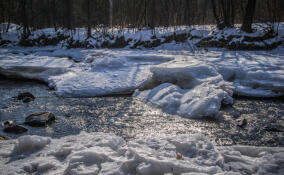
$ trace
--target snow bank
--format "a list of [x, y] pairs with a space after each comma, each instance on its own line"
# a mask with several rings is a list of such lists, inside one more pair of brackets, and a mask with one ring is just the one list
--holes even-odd
[[[148, 138], [141, 140], [134, 140], [127, 143], [121, 138], [112, 134], [98, 133], [82, 133], [78, 135], [64, 137], [60, 139], [53, 139], [36, 136], [26, 136], [20, 137], [15, 145], [15, 149], [18, 147], [26, 147], [26, 143], [30, 141], [33, 143], [41, 143], [42, 147], [31, 147], [29, 154], [23, 154], [26, 152], [19, 152], [17, 155], [12, 149], [11, 154], [6, 154], [0, 153], [0, 170], [9, 174], [26, 174], [30, 173], [39, 174], [70, 174], [74, 175], [97, 174], [135, 174], [139, 175], [160, 174], [216, 174], [220, 175], [231, 174], [243, 174], [244, 171], [248, 174], [267, 174], [276, 175], [284, 173], [283, 162], [284, 164], [284, 148], [255, 147], [245, 146], [217, 147], [212, 144], [207, 138], [202, 135], [181, 135], [169, 137], [160, 137]], [[1, 141], [1, 151], [6, 150], [10, 150], [15, 141], [12, 140], [8, 141]]]

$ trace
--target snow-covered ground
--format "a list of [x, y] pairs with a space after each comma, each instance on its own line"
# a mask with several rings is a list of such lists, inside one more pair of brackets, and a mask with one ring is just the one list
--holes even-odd
[[[128, 94], [133, 93], [134, 97], [160, 108], [167, 113], [180, 115], [189, 118], [200, 118], [204, 116], [216, 116], [222, 103], [233, 104], [233, 94], [238, 95], [258, 97], [277, 97], [284, 96], [284, 47], [280, 46], [272, 51], [230, 51], [222, 49], [197, 49], [194, 45], [194, 39], [183, 43], [172, 42], [163, 44], [151, 50], [147, 49], [137, 50], [125, 48], [121, 49], [65, 49], [60, 46], [48, 47], [35, 47], [25, 48], [17, 46], [0, 48], [0, 73], [10, 77], [17, 77], [40, 80], [46, 82], [50, 87], [54, 88], [58, 96], [67, 97], [88, 97], [119, 94]], [[276, 148], [240, 146], [216, 147], [203, 136], [199, 135], [181, 135], [146, 139], [127, 142], [115, 135], [103, 133], [80, 133], [82, 134], [56, 139], [47, 138], [36, 136], [23, 136], [17, 140], [0, 141], [1, 148], [0, 155], [0, 171], [9, 174], [139, 174], [219, 174], [284, 174], [284, 148]], [[132, 34], [114, 30], [119, 35], [124, 35], [126, 39], [138, 37], [137, 40], [152, 40], [151, 30], [138, 32]], [[12, 25], [11, 31], [2, 36], [3, 40], [8, 39], [15, 42], [19, 42], [16, 26]], [[180, 31], [190, 32], [192, 36], [210, 36], [209, 29], [200, 30], [186, 29]], [[86, 36], [83, 31], [79, 31], [76, 39], [80, 40]], [[55, 33], [50, 29], [44, 29], [43, 33], [51, 32], [51, 36]], [[174, 31], [165, 31], [161, 35], [172, 34]]]
[[[40, 29], [31, 32], [29, 36], [23, 40], [22, 36], [23, 32], [19, 25], [11, 24], [9, 26], [8, 32], [6, 32], [8, 24], [3, 22], [0, 26], [0, 45], [9, 46], [23, 45], [26, 46], [38, 46], [55, 45], [62, 48], [76, 48], [80, 47], [87, 48], [136, 48], [140, 49], [147, 48], [151, 48], [173, 50], [179, 49], [181, 46], [191, 50], [196, 49], [196, 44], [203, 39], [215, 41], [214, 42], [215, 47], [217, 47], [216, 42], [226, 40], [230, 43], [218, 47], [229, 48], [225, 46], [240, 44], [243, 44], [248, 47], [251, 45], [259, 46], [265, 50], [266, 46], [270, 46], [279, 42], [283, 41], [284, 35], [284, 23], [267, 24], [263, 23], [257, 23], [253, 24], [254, 33], [246, 33], [240, 30], [241, 25], [236, 24], [234, 28], [226, 28], [223, 30], [218, 30], [215, 25], [197, 25], [187, 26], [165, 27], [158, 27], [153, 30], [146, 28], [141, 29], [123, 28], [114, 28], [110, 29], [104, 28], [99, 28], [93, 29], [91, 37], [88, 37], [86, 28], [77, 28], [71, 31], [61, 28], [56, 30], [52, 28]], [[265, 37], [271, 28], [276, 32], [270, 37]], [[277, 33], [276, 37], [273, 35]], [[201, 43], [202, 48], [204, 44]]]
[[198, 50], [194, 52], [181, 48], [175, 51], [163, 50], [140, 50], [118, 49], [71, 49], [67, 50], [54, 47], [38, 48], [27, 48], [15, 47], [13, 48], [0, 48], [0, 72], [5, 75], [23, 77], [31, 79], [37, 79], [46, 82], [51, 87], [55, 88], [57, 95], [65, 97], [88, 97], [118, 94], [127, 94], [135, 92], [133, 96], [161, 108], [166, 112], [173, 114], [178, 114], [185, 117], [194, 118], [205, 116], [213, 116], [217, 114], [222, 103], [233, 104], [232, 94], [257, 97], [276, 97], [284, 95], [284, 50], [282, 46], [272, 51], [240, 51], [214, 50], [205, 51], [203, 50]]
[[180, 174], [189, 175], [203, 175], [207, 174], [230, 175], [252, 174], [265, 175], [279, 175], [284, 173], [284, 148], [255, 147], [245, 146], [217, 147], [212, 144], [208, 139], [201, 135], [181, 135], [169, 137], [151, 138], [126, 142], [121, 138], [112, 134], [98, 133], [82, 133], [78, 135], [70, 136], [59, 139], [54, 139], [37, 136], [22, 136], [17, 141], [13, 140], [9, 141], [1, 141], [0, 162], [0, 171], [5, 174], [47, 174], [54, 175], [58, 174], [75, 175], [91, 175], [95, 174], [108, 175], [125, 175], [129, 174], [146, 175]]

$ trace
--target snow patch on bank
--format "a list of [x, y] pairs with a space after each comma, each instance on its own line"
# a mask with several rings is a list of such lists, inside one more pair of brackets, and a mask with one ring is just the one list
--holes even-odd
[[[241, 174], [245, 172], [249, 174], [268, 174], [275, 175], [284, 173], [283, 162], [284, 164], [284, 148], [278, 148], [241, 146], [215, 147], [204, 135], [180, 135], [176, 136], [147, 138], [142, 140], [134, 140], [126, 143], [122, 138], [112, 134], [100, 133], [87, 133], [83, 132], [78, 135], [64, 137], [60, 139], [53, 139], [37, 136], [26, 136], [20, 137], [15, 143], [15, 140], [5, 141], [1, 141], [0, 164], [0, 171], [9, 174], [26, 174], [30, 173], [39, 174], [72, 174], [76, 175], [95, 174], [118, 174], [122, 175], [131, 174], [143, 175], [156, 174], [213, 174], [223, 175], [224, 174]], [[32, 143], [32, 147], [27, 149], [26, 144], [28, 142]], [[14, 150], [18, 150], [22, 150], [16, 154]]]

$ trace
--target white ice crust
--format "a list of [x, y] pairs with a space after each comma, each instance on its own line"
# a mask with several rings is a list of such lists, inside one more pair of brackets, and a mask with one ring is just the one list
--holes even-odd
[[0, 73], [10, 76], [23, 77], [31, 79], [36, 79], [44, 81], [56, 90], [57, 95], [65, 97], [90, 97], [117, 94], [128, 94], [132, 93], [136, 90], [134, 96], [156, 106], [169, 113], [191, 118], [196, 118], [204, 116], [213, 116], [217, 114], [222, 103], [233, 103], [232, 97], [233, 93], [236, 95], [260, 97], [276, 97], [284, 95], [284, 49], [280, 47], [272, 51], [229, 51], [225, 50], [197, 51], [194, 52], [181, 49], [176, 51], [164, 50], [138, 50], [116, 49], [112, 50], [104, 49], [91, 50], [77, 49], [66, 50], [57, 48], [48, 47], [46, 48], [0, 48]]
[[[176, 136], [147, 138], [143, 140], [134, 140], [127, 143], [121, 138], [112, 134], [98, 133], [87, 133], [83, 132], [78, 135], [64, 137], [60, 139], [54, 139], [37, 136], [24, 136], [19, 138], [18, 141], [13, 140], [7, 141], [1, 141], [0, 162], [0, 171], [9, 174], [47, 174], [54, 175], [58, 174], [75, 175], [91, 175], [95, 174], [106, 175], [148, 175], [153, 174], [157, 175], [170, 174], [210, 174], [225, 175], [229, 174], [236, 175], [244, 173], [251, 174], [268, 175], [278, 175], [284, 173], [284, 148], [255, 147], [247, 146], [238, 146], [216, 147], [203, 135], [180, 135]], [[30, 147], [26, 146], [29, 141]]]
[[173, 64], [169, 63], [156, 67], [152, 67], [151, 70], [153, 74], [152, 77], [153, 84], [160, 84], [160, 85], [151, 90], [141, 91], [136, 90], [134, 97], [147, 101], [163, 109], [165, 112], [191, 118], [199, 118], [205, 116], [215, 116], [218, 112], [221, 106], [221, 103], [232, 104], [233, 102], [232, 96], [233, 92], [233, 86], [229, 83], [224, 81], [222, 76], [212, 67], [199, 63], [189, 64], [185, 66], [182, 64]]

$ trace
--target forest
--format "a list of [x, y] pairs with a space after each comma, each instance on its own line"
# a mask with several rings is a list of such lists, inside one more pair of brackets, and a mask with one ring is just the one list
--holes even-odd
[[137, 28], [147, 27], [148, 28], [191, 25], [218, 24], [221, 28], [227, 26], [232, 26], [235, 24], [240, 24], [244, 22], [249, 23], [254, 16], [254, 22], [278, 22], [284, 20], [284, 13], [283, 9], [284, 5], [284, 0], [192, 0], [7, 0], [0, 0], [0, 23], [15, 23], [20, 25], [28, 31], [32, 30], [50, 27], [55, 28], [62, 27], [70, 29], [81, 27], [91, 28], [102, 27]]

